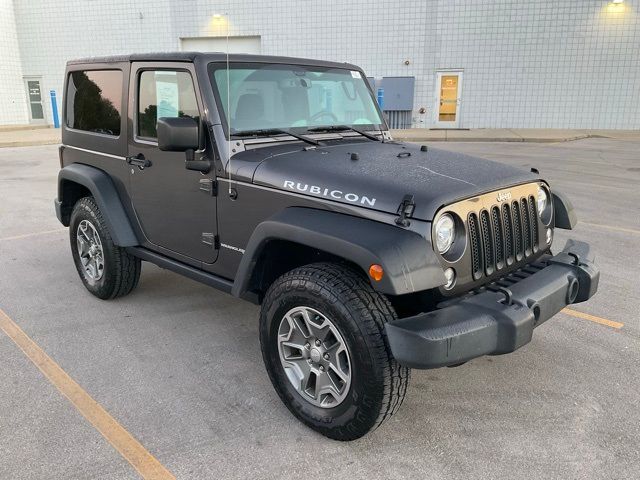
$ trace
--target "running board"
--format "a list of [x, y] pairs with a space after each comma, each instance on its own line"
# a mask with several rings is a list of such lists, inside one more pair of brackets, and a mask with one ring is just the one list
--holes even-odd
[[162, 255], [140, 247], [126, 247], [127, 252], [143, 260], [151, 262], [160, 267], [177, 273], [199, 282], [215, 288], [226, 293], [231, 294], [233, 282], [229, 280], [182, 263]]

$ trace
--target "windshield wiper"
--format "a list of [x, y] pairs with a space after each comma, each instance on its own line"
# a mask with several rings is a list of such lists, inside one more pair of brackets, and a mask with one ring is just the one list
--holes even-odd
[[381, 141], [377, 136], [353, 127], [345, 125], [333, 125], [331, 126], [327, 126], [308, 128], [307, 131], [312, 132], [330, 132], [334, 131], [336, 132], [349, 130], [357, 133], [369, 139], [376, 141]]
[[259, 136], [263, 135], [284, 134], [289, 135], [293, 137], [309, 144], [316, 145], [320, 145], [320, 142], [306, 136], [295, 133], [285, 129], [273, 128], [267, 128], [269, 129], [264, 129], [244, 130], [232, 133], [232, 135], [237, 136]]

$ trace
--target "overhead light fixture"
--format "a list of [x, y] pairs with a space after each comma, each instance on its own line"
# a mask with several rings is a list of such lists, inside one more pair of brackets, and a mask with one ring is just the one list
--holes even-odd
[[609, 0], [609, 1], [606, 6], [606, 11], [611, 14], [621, 14], [625, 12], [626, 10], [626, 5], [623, 0]]

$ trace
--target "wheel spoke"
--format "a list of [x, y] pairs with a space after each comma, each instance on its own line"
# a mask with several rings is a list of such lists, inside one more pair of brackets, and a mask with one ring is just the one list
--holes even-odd
[[319, 394], [328, 393], [334, 393], [334, 392], [339, 394], [339, 392], [335, 385], [329, 376], [327, 372], [323, 372], [322, 374], [318, 376], [318, 379], [316, 383], [317, 389]]
[[303, 309], [301, 312], [301, 316], [297, 318], [301, 318], [304, 325], [305, 331], [308, 333], [307, 338], [310, 336], [315, 336], [315, 326], [312, 321], [309, 311], [307, 309]]
[[318, 400], [317, 381], [317, 376], [315, 372], [310, 371], [308, 375], [303, 378], [301, 383], [302, 389], [307, 395], [311, 396], [314, 400]]
[[[325, 335], [324, 328], [325, 330], [326, 321], [323, 317], [316, 313], [311, 311], [308, 309], [304, 309], [303, 313], [306, 325], [311, 335], [316, 338], [323, 340]], [[319, 320], [315, 319], [319, 317]]]
[[100, 277], [103, 273], [104, 269], [104, 264], [103, 260], [99, 257], [96, 257], [95, 260], [97, 272]]
[[81, 223], [80, 228], [79, 226], [80, 233], [84, 236], [84, 240], [89, 244], [91, 244], [91, 238], [89, 238], [89, 234], [87, 232], [87, 226]]
[[[329, 369], [333, 374], [337, 375], [338, 379], [344, 384], [348, 383], [349, 375], [342, 371], [334, 365], [330, 363]], [[327, 372], [327, 376], [335, 387], [337, 391], [340, 391], [341, 389], [340, 385], [338, 385], [335, 379]]]
[[79, 253], [82, 256], [86, 255], [89, 249], [89, 245], [87, 241], [80, 236], [77, 236], [77, 241]]
[[288, 340], [292, 341], [296, 341], [304, 344], [307, 338], [309, 338], [309, 334], [308, 330], [303, 322], [298, 317], [288, 316], [287, 318], [291, 327], [291, 331]]
[[[289, 350], [289, 355], [286, 355], [285, 358], [287, 360], [295, 360], [300, 358], [304, 358], [303, 353], [305, 349], [304, 345], [301, 345], [297, 343], [286, 341], [282, 342], [281, 341], [281, 345]], [[298, 352], [298, 355], [295, 355], [294, 352]]]

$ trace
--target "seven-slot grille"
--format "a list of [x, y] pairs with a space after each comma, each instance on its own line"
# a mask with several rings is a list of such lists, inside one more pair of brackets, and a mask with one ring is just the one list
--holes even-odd
[[538, 251], [538, 219], [536, 202], [532, 195], [527, 198], [506, 202], [501, 205], [494, 205], [487, 209], [470, 213], [467, 220], [473, 277], [475, 281], [485, 275], [488, 276], [532, 255]]

